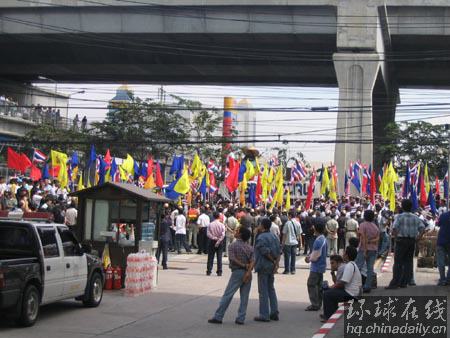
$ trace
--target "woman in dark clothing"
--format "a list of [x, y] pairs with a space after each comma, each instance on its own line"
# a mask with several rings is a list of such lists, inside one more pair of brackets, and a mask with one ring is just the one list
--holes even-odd
[[160, 227], [159, 240], [159, 244], [157, 256], [158, 262], [160, 257], [161, 251], [162, 253], [162, 265], [164, 270], [169, 268], [167, 266], [168, 251], [171, 240], [171, 235], [170, 228], [172, 224], [171, 218], [169, 213], [166, 213], [161, 222]]

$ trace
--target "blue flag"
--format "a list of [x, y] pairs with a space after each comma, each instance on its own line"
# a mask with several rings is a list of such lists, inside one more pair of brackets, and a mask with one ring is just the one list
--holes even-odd
[[184, 168], [184, 156], [182, 155], [180, 156], [174, 156], [171, 168], [170, 167], [169, 175], [173, 175], [175, 174], [177, 179], [181, 176]]
[[199, 188], [199, 191], [202, 195], [203, 199], [206, 199], [207, 188], [206, 179], [206, 175], [205, 175], [202, 180], [201, 184]]
[[47, 163], [45, 163], [42, 169], [42, 179], [49, 179], [50, 177], [50, 176]]
[[179, 180], [174, 180], [165, 190], [165, 196], [170, 199], [172, 200], [176, 200], [179, 198], [180, 194], [173, 189], [178, 181]]
[[71, 161], [70, 160], [71, 164], [71, 167], [72, 169], [78, 166], [79, 164], [79, 159], [76, 151], [75, 150], [72, 154]]
[[446, 175], [444, 179], [444, 198], [448, 199], [449, 195], [449, 191], [448, 176]]
[[360, 167], [355, 163], [353, 167], [353, 175], [351, 179], [351, 181], [359, 193], [360, 193], [361, 189], [360, 174]]
[[412, 211], [415, 212], [419, 207], [419, 205], [417, 197], [417, 193], [416, 189], [412, 189], [411, 199], [412, 203]]
[[369, 196], [371, 196], [371, 183], [372, 169], [370, 164], [367, 174], [368, 174], [367, 176], [368, 178], [366, 184], [366, 191]]
[[101, 156], [99, 156], [99, 172], [98, 170], [99, 178], [98, 185], [103, 185], [105, 182], [106, 170], [107, 164]]
[[402, 197], [406, 199], [411, 188], [410, 187], [410, 173], [409, 162], [407, 162], [405, 178], [403, 190]]
[[240, 165], [238, 176], [238, 182], [242, 182], [242, 181], [244, 177], [244, 175], [247, 169], [244, 161], [242, 161]]
[[252, 206], [252, 208], [256, 208], [256, 184], [252, 184], [254, 183], [248, 185], [248, 201]]
[[437, 214], [436, 203], [434, 195], [432, 189], [430, 189], [428, 196], [428, 203], [430, 207], [432, 213], [435, 215]]
[[110, 173], [111, 181], [114, 182], [115, 182], [115, 176], [117, 172], [118, 168], [115, 160], [115, 157], [114, 157], [111, 164]]
[[96, 162], [96, 153], [94, 145], [91, 145], [90, 154], [87, 166], [87, 168], [90, 168], [93, 163], [95, 164]]

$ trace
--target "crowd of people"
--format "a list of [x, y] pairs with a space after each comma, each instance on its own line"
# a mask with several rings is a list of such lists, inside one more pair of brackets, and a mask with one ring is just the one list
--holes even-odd
[[56, 180], [51, 180], [47, 179], [33, 182], [31, 179], [24, 177], [17, 177], [9, 178], [8, 183], [4, 177], [0, 177], [0, 211], [7, 211], [11, 214], [23, 214], [33, 212], [45, 212], [51, 214], [51, 218], [56, 223], [66, 224], [70, 227], [76, 226], [77, 214], [78, 214], [76, 200], [69, 196], [67, 190], [61, 187], [60, 183]]
[[[297, 201], [291, 210], [267, 210], [263, 208], [251, 209], [227, 202], [172, 209], [167, 206], [160, 234], [160, 253], [164, 270], [168, 267], [168, 251], [192, 253], [197, 248], [197, 254], [208, 254], [206, 275], [211, 276], [215, 262], [217, 275], [222, 276], [222, 256], [228, 257], [232, 274], [220, 304], [210, 323], [221, 323], [225, 312], [235, 292], [240, 289], [241, 302], [236, 320], [237, 325], [244, 323], [253, 270], [257, 273], [260, 304], [259, 315], [255, 317], [256, 321], [278, 320], [279, 315], [273, 275], [278, 272], [280, 259], [284, 256], [284, 274], [296, 274], [296, 259], [302, 255], [311, 268], [307, 283], [310, 304], [305, 311], [322, 311], [321, 320], [326, 321], [336, 310], [339, 302], [348, 300], [370, 292], [377, 285], [374, 265], [377, 258], [387, 256], [390, 251], [394, 252], [393, 279], [386, 288], [393, 289], [414, 286], [413, 259], [418, 241], [428, 231], [439, 232], [436, 252], [440, 276], [439, 285], [450, 284], [450, 272], [445, 273], [450, 251], [450, 215], [447, 211], [445, 200], [439, 200], [438, 214], [434, 215], [424, 208], [412, 212], [413, 204], [409, 199], [399, 200], [396, 212], [391, 212], [388, 204], [380, 198], [373, 206], [368, 199], [361, 197], [343, 197], [336, 203], [324, 198], [316, 199], [310, 211], [305, 209], [301, 201]], [[333, 285], [329, 286], [324, 281], [328, 260]]]

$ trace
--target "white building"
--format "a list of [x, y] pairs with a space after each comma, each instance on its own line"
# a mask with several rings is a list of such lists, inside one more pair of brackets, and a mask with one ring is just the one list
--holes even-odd
[[241, 147], [248, 147], [256, 145], [252, 142], [256, 137], [256, 111], [251, 110], [252, 106], [247, 99], [242, 99], [234, 105], [235, 109], [233, 119], [233, 127], [237, 134], [237, 140], [248, 141], [239, 145]]

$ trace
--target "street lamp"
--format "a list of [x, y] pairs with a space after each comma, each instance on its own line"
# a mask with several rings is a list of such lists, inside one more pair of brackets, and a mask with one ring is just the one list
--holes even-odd
[[81, 90], [74, 92], [67, 95], [68, 99], [67, 101], [66, 116], [66, 120], [68, 120], [69, 101], [72, 96], [78, 94], [84, 94], [85, 92], [85, 90]]
[[41, 76], [38, 76], [39, 81], [40, 80], [53, 82], [55, 85], [55, 91], [54, 96], [55, 102], [54, 106], [56, 110], [57, 102], [57, 82], [54, 80], [50, 78], [43, 76], [39, 75]]

